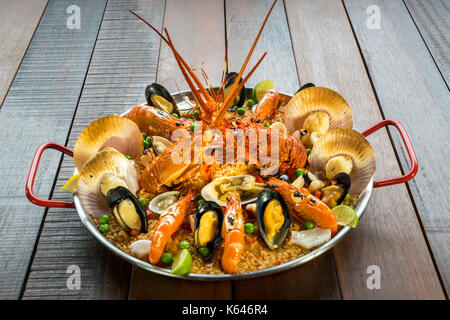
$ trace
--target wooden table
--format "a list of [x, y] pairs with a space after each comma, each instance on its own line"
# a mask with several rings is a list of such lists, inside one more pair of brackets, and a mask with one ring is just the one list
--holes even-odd
[[[174, 280], [137, 269], [110, 254], [84, 229], [74, 209], [47, 209], [33, 205], [25, 199], [24, 186], [32, 156], [39, 144], [50, 140], [72, 147], [83, 127], [98, 117], [113, 113], [121, 113], [142, 101], [145, 85], [155, 81], [162, 83], [172, 91], [187, 88], [167, 46], [146, 26], [127, 12], [130, 8], [150, 20], [157, 28], [168, 27], [176, 46], [192, 66], [199, 67], [203, 61], [214, 84], [219, 82], [223, 60], [226, 26], [232, 21], [229, 49], [230, 70], [238, 70], [271, 3], [267, 0], [90, 0], [30, 0], [24, 1], [4, 0], [0, 17], [0, 299], [168, 299], [172, 298], [195, 299], [447, 299], [450, 288], [450, 249], [449, 142], [450, 20], [449, 2], [445, 0], [284, 0], [277, 3], [255, 51], [255, 59], [267, 50], [268, 56], [249, 82], [251, 86], [264, 79], [273, 79], [281, 91], [294, 93], [306, 81], [331, 88], [341, 93], [352, 107], [356, 130], [362, 131], [384, 118], [396, 118], [405, 125], [415, 146], [420, 166], [418, 176], [408, 184], [376, 189], [360, 225], [331, 251], [305, 265], [277, 275], [244, 281], [209, 283]], [[396, 131], [383, 130], [369, 137], [377, 155], [376, 179], [398, 176], [409, 169], [407, 154]], [[71, 200], [71, 195], [58, 190], [73, 173], [72, 159], [55, 152], [47, 152], [42, 161], [34, 191], [43, 198]], [[71, 264], [81, 269], [81, 289], [71, 291], [67, 286]], [[380, 268], [381, 288], [370, 289], [367, 284], [374, 264]], [[68, 28], [75, 20], [72, 4], [80, 7], [80, 29]]]

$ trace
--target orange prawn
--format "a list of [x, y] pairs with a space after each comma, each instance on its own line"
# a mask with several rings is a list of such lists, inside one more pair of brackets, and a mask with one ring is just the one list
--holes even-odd
[[193, 201], [195, 193], [191, 192], [185, 196], [179, 199], [179, 200], [169, 207], [161, 214], [160, 219], [153, 236], [149, 254], [149, 260], [151, 264], [155, 265], [159, 262], [164, 251], [167, 243], [171, 237], [180, 227], [187, 214], [193, 207], [194, 203]]
[[316, 197], [312, 195], [304, 188], [299, 189], [291, 185], [284, 181], [271, 177], [266, 180], [267, 184], [281, 194], [287, 205], [291, 214], [295, 219], [303, 221], [309, 220], [313, 221], [319, 228], [330, 229], [332, 234], [337, 233], [337, 220], [333, 212], [326, 204]]
[[222, 235], [224, 239], [224, 250], [221, 261], [222, 268], [227, 273], [234, 273], [241, 259], [242, 254], [244, 250], [244, 220], [242, 212], [241, 203], [239, 193], [228, 193], [227, 202], [222, 230]]
[[265, 94], [261, 99], [257, 105], [254, 111], [254, 115], [251, 119], [252, 122], [261, 123], [271, 115], [273, 111], [277, 108], [279, 100], [279, 91], [275, 89], [272, 89]]

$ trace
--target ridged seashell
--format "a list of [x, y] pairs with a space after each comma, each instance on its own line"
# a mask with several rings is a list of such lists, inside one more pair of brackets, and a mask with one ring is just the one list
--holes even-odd
[[323, 87], [309, 87], [295, 94], [286, 106], [284, 114], [283, 121], [287, 128], [292, 132], [302, 129], [306, 118], [313, 112], [326, 112], [329, 116], [329, 129], [340, 128], [347, 128], [351, 129], [353, 124], [352, 112], [349, 106], [343, 98], [343, 97], [333, 90]]
[[358, 194], [364, 190], [373, 176], [376, 168], [375, 153], [371, 146], [364, 136], [354, 130], [348, 129], [334, 129], [326, 132], [318, 141], [314, 146], [309, 157], [310, 170], [315, 174], [322, 177], [325, 177], [325, 168], [328, 161], [337, 156], [348, 156], [352, 161], [353, 165], [350, 174], [351, 183], [350, 194]]
[[109, 214], [110, 210], [107, 203], [106, 196], [101, 192], [100, 185], [103, 178], [108, 175], [121, 179], [129, 190], [135, 195], [139, 187], [138, 182], [138, 177], [133, 162], [127, 159], [123, 154], [111, 147], [106, 147], [89, 160], [84, 166], [79, 178], [77, 189], [78, 196], [84, 209], [93, 216], [98, 217], [103, 214]]
[[132, 120], [116, 115], [110, 115], [96, 120], [83, 129], [75, 144], [73, 155], [75, 165], [80, 172], [87, 160], [97, 153], [98, 151], [107, 146], [112, 147], [120, 152], [133, 158], [143, 153], [143, 137], [137, 125]]

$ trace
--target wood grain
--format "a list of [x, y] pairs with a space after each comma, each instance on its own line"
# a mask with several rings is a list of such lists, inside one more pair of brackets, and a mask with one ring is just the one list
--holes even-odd
[[27, 0], [21, 1], [9, 0], [5, 0], [1, 2], [2, 9], [0, 12], [0, 108], [19, 67], [44, 10], [47, 4], [47, 0]]
[[[340, 295], [332, 254], [329, 253], [307, 264], [289, 271], [272, 276], [234, 282], [235, 299], [339, 299]], [[254, 85], [263, 80], [268, 79], [275, 81], [278, 89], [283, 92], [294, 93], [299, 87], [299, 83], [283, 1], [279, 1], [274, 8], [259, 41], [249, 65], [256, 62], [264, 51], [269, 51], [267, 56], [250, 80], [250, 86]], [[229, 43], [229, 57], [230, 71], [238, 72], [273, 1], [262, 2], [257, 0], [244, 1], [226, 0], [226, 15], [228, 24], [232, 21]], [[251, 16], [247, 12], [252, 12]]]
[[[413, 299], [428, 298], [443, 299], [444, 295], [412, 203], [405, 185], [398, 185], [374, 190], [370, 203], [356, 230], [351, 231], [333, 250], [343, 299]], [[312, 82], [318, 85], [329, 87], [341, 93], [353, 110], [355, 129], [360, 131], [378, 122], [382, 117], [360, 54], [342, 3], [328, 0], [322, 1], [286, 0], [286, 7], [300, 79], [304, 82]], [[385, 129], [369, 138], [377, 156], [377, 169], [375, 179], [397, 176], [401, 174], [393, 149]], [[367, 268], [373, 264], [381, 268], [381, 288], [370, 290], [367, 286]], [[359, 11], [364, 15], [367, 6]], [[393, 63], [399, 63], [399, 59], [394, 59]]]
[[420, 33], [427, 45], [428, 50], [430, 51], [445, 80], [448, 88], [450, 81], [450, 43], [449, 39], [450, 29], [450, 6], [447, 0], [430, 0], [426, 2], [415, 0], [406, 0], [405, 3]]
[[[165, 0], [138, 0], [126, 2], [109, 0], [106, 8], [96, 44], [69, 138], [68, 146], [72, 148], [82, 129], [95, 119], [113, 113], [121, 114], [136, 104], [143, 102], [145, 86], [155, 80], [160, 42], [157, 36], [127, 11], [131, 9], [150, 18], [157, 27], [161, 27], [165, 4]], [[30, 299], [127, 299], [132, 266], [108, 252], [95, 240], [83, 226], [75, 210], [59, 209], [49, 209], [38, 244], [23, 298]], [[74, 167], [72, 158], [65, 158], [58, 176], [53, 199], [63, 199], [69, 201], [73, 196], [58, 189], [73, 175]], [[78, 265], [81, 270], [81, 290], [69, 290], [65, 284], [69, 275], [65, 272], [69, 265]]]
[[[164, 21], [164, 25], [168, 30], [176, 47], [190, 65], [197, 68], [201, 67], [201, 63], [205, 62], [205, 69], [213, 83], [218, 83], [220, 80], [225, 49], [224, 42], [224, 13], [223, 0], [197, 0], [193, 1], [167, 0]], [[130, 298], [135, 299], [224, 299], [231, 298], [231, 282], [197, 282], [171, 279], [133, 268], [130, 290]], [[177, 90], [176, 82], [181, 90], [187, 89], [187, 86], [168, 46], [164, 45], [161, 48], [157, 78], [158, 82], [162, 83], [172, 92]], [[176, 80], [169, 81], [170, 77]]]
[[[66, 7], [78, 2], [71, 1], [50, 1], [8, 94], [0, 111], [0, 175], [3, 186], [0, 190], [0, 240], [2, 244], [0, 248], [0, 299], [15, 299], [19, 297], [41, 224], [45, 209], [31, 204], [25, 197], [24, 187], [32, 157], [39, 144], [49, 140], [64, 144], [83, 83], [91, 55], [105, 5], [105, 1], [92, 1], [79, 4], [83, 11], [84, 24], [80, 30], [66, 28]], [[54, 152], [47, 152], [42, 159], [34, 191], [38, 195], [47, 199], [53, 184], [61, 155]]]
[[[346, 5], [368, 67], [379, 100], [385, 116], [400, 120], [405, 126], [413, 142], [420, 166], [418, 175], [409, 184], [425, 232], [448, 295], [450, 288], [450, 217], [448, 213], [450, 202], [448, 183], [450, 176], [448, 168], [450, 153], [448, 142], [450, 138], [450, 93], [402, 1], [345, 1]], [[383, 21], [381, 30], [369, 30], [364, 27], [365, 16], [361, 10], [370, 3], [380, 6]], [[409, 158], [398, 134], [392, 134], [403, 170], [409, 170]], [[379, 36], [382, 31], [383, 37]]]

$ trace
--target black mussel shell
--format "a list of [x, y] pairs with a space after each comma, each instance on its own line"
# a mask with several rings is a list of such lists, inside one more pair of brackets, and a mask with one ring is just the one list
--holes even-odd
[[[235, 81], [238, 74], [239, 73], [233, 72], [229, 72], [226, 77], [225, 84], [224, 97], [226, 96], [228, 92], [227, 88], [229, 89], [231, 86]], [[236, 106], [238, 107], [242, 107], [245, 101], [245, 86], [244, 86], [238, 95], [238, 102], [233, 104], [232, 107]], [[242, 82], [242, 78], [239, 82], [240, 83]]]
[[194, 234], [194, 239], [197, 250], [201, 247], [197, 243], [197, 236], [196, 232], [200, 225], [201, 219], [206, 212], [212, 211], [216, 212], [218, 216], [218, 236], [213, 240], [206, 244], [206, 246], [209, 250], [209, 256], [201, 256], [203, 260], [208, 260], [220, 246], [223, 240], [222, 235], [222, 228], [224, 216], [221, 207], [216, 203], [212, 201], [206, 201], [199, 205], [197, 213], [195, 217], [194, 227], [195, 231]]
[[[257, 214], [258, 222], [261, 234], [263, 239], [267, 245], [271, 249], [275, 249], [280, 247], [288, 234], [291, 222], [290, 215], [287, 207], [284, 200], [281, 195], [277, 191], [270, 189], [265, 189], [258, 195], [257, 202]], [[284, 222], [280, 229], [277, 233], [272, 243], [267, 239], [266, 234], [266, 229], [264, 223], [264, 215], [266, 208], [270, 201], [275, 199], [279, 201], [282, 207], [282, 211], [284, 216]]]
[[132, 192], [125, 188], [121, 186], [110, 190], [109, 190], [107, 194], [107, 202], [108, 206], [112, 209], [120, 203], [123, 199], [128, 199], [132, 202], [139, 217], [141, 221], [141, 228], [140, 232], [147, 233], [148, 231], [148, 223], [146, 211], [145, 209], [135, 196], [134, 196]]
[[307, 88], [311, 87], [315, 87], [316, 86], [312, 83], [307, 83], [305, 84], [298, 89], [296, 93], [297, 93]]
[[[340, 173], [335, 175], [331, 181], [331, 185], [327, 187], [322, 189], [322, 200], [328, 205], [332, 207], [341, 204], [344, 200], [350, 189], [351, 185], [351, 180], [349, 175], [345, 173]], [[327, 193], [331, 191], [329, 190], [333, 190], [334, 196], [329, 198], [327, 197]], [[335, 187], [339, 188], [336, 194]]]
[[279, 179], [284, 181], [288, 183], [290, 183], [290, 179], [288, 175], [284, 174], [282, 175], [281, 176], [280, 174]]
[[145, 90], [145, 95], [147, 103], [157, 108], [152, 101], [152, 97], [153, 95], [157, 95], [163, 98], [172, 104], [172, 109], [173, 109], [171, 113], [176, 113], [179, 117], [179, 111], [176, 103], [175, 102], [167, 89], [161, 85], [157, 83], [151, 83], [153, 84], [147, 86]]

